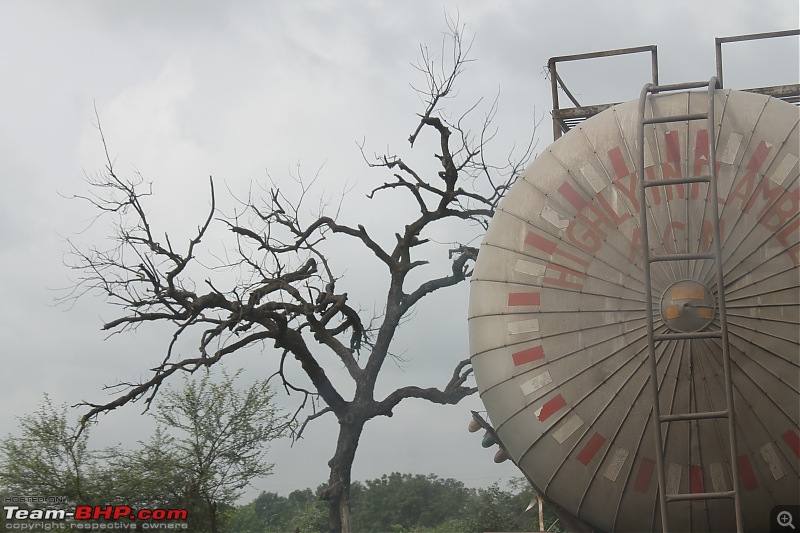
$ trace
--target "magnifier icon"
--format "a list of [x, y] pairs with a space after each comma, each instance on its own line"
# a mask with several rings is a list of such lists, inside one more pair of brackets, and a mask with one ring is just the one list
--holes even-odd
[[777, 516], [777, 522], [780, 526], [784, 527], [788, 526], [793, 530], [795, 530], [795, 526], [793, 524], [793, 518], [792, 514], [788, 511], [781, 511]]

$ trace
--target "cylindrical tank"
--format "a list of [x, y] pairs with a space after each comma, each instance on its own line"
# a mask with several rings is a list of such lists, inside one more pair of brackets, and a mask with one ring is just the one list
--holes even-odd
[[[471, 358], [480, 394], [496, 432], [512, 459], [536, 487], [568, 512], [603, 531], [661, 531], [649, 366], [637, 158], [638, 101], [617, 105], [588, 120], [548, 147], [524, 172], [501, 203], [482, 244], [470, 287], [469, 325]], [[711, 140], [705, 120], [648, 125], [644, 138], [646, 179], [676, 179], [709, 174], [709, 142], [716, 142], [719, 198], [708, 198], [708, 184], [689, 183], [647, 190], [648, 234], [651, 254], [704, 253], [714, 246], [710, 203], [718, 201], [738, 455], [731, 458], [726, 418], [662, 423], [666, 494], [732, 491], [732, 460], [738, 468], [743, 515], [746, 531], [769, 531], [773, 506], [800, 503], [800, 236], [798, 165], [800, 111], [794, 106], [764, 95], [720, 89], [714, 94], [716, 134]], [[655, 345], [661, 415], [725, 410], [726, 398], [720, 339], [665, 340]], [[713, 260], [685, 260], [651, 265], [655, 332], [719, 329], [718, 294]], [[733, 499], [668, 502], [670, 528], [676, 531], [735, 531]], [[707, 92], [685, 92], [652, 96], [647, 111], [662, 116], [706, 112]]]

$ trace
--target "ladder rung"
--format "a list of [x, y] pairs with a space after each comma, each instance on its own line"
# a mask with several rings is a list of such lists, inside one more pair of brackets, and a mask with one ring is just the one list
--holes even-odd
[[669, 254], [654, 256], [648, 256], [647, 259], [650, 262], [658, 262], [673, 261], [690, 260], [713, 259], [717, 257], [712, 253], [689, 253], [685, 254]]
[[676, 84], [672, 84], [656, 86], [649, 86], [648, 92], [652, 93], [656, 93], [672, 91], [679, 90], [684, 90], [696, 88], [706, 88], [710, 85], [708, 81], [699, 81], [695, 82], [687, 82]]
[[706, 419], [727, 418], [729, 417], [729, 411], [724, 410], [722, 411], [687, 413], [667, 415], [663, 415], [659, 417], [660, 422], [686, 421]]
[[695, 120], [708, 119], [708, 113], [695, 113], [697, 114], [676, 115], [660, 117], [653, 117], [641, 120], [643, 125], [661, 123], [678, 122]]
[[702, 176], [672, 179], [654, 180], [648, 180], [644, 181], [644, 187], [649, 188], [649, 187], [664, 186], [697, 183], [710, 183], [712, 177], [708, 175], [704, 175]]
[[717, 330], [715, 331], [685, 332], [680, 332], [656, 334], [654, 336], [654, 341], [681, 340], [703, 339], [710, 338], [721, 338], [721, 331]]
[[734, 498], [734, 491], [727, 491], [723, 492], [713, 492], [697, 493], [675, 494], [666, 494], [666, 500], [668, 502], [694, 500], [721, 499], [730, 498]]

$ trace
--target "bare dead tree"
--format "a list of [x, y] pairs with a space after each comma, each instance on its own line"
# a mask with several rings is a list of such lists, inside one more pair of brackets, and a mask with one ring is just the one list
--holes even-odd
[[[92, 193], [80, 196], [102, 214], [115, 216], [113, 246], [109, 250], [72, 248], [72, 267], [80, 273], [69, 299], [98, 290], [123, 311], [119, 317], [104, 324], [103, 329], [117, 333], [152, 322], [167, 322], [175, 327], [162, 362], [152, 370], [150, 378], [137, 383], [120, 383], [119, 395], [107, 404], [87, 403], [85, 421], [139, 399], [149, 405], [162, 383], [173, 374], [213, 366], [227, 355], [259, 343], [271, 343], [276, 351], [276, 374], [287, 389], [301, 394], [303, 407], [310, 398], [321, 405], [301, 423], [296, 413], [296, 437], [300, 436], [307, 423], [331, 412], [340, 423], [335, 452], [330, 462], [330, 479], [322, 497], [330, 502], [330, 531], [350, 531], [349, 494], [353, 461], [365, 423], [378, 416], [390, 416], [401, 401], [416, 398], [440, 404], [455, 404], [477, 390], [467, 382], [472, 370], [468, 358], [458, 362], [443, 388], [401, 387], [382, 398], [375, 398], [376, 382], [388, 357], [394, 335], [415, 305], [436, 291], [457, 285], [468, 278], [479, 250], [465, 243], [449, 248], [450, 269], [416, 284], [408, 275], [426, 263], [424, 251], [435, 246], [428, 236], [437, 226], [454, 221], [467, 225], [473, 234], [484, 231], [498, 204], [533, 151], [533, 136], [518, 158], [511, 154], [501, 166], [487, 164], [483, 150], [494, 134], [490, 127], [497, 108], [495, 99], [479, 130], [473, 133], [463, 125], [474, 106], [456, 120], [449, 120], [441, 104], [453, 94], [454, 84], [468, 62], [470, 44], [463, 41], [463, 27], [451, 21], [440, 52], [433, 54], [423, 45], [418, 66], [428, 85], [418, 91], [425, 106], [409, 142], [412, 149], [423, 131], [435, 131], [437, 170], [432, 176], [416, 170], [396, 154], [367, 158], [368, 165], [392, 176], [367, 195], [371, 200], [386, 194], [410, 196], [417, 208], [405, 222], [397, 222], [394, 246], [382, 246], [364, 225], [347, 226], [323, 211], [306, 223], [303, 206], [310, 186], [303, 184], [300, 196], [291, 201], [277, 185], [265, 186], [263, 199], [250, 195], [240, 203], [244, 209], [227, 217], [217, 211], [213, 179], [209, 179], [210, 210], [194, 236], [180, 249], [166, 235], [152, 227], [145, 206], [152, 189], [141, 177], [126, 180], [116, 173], [100, 130], [107, 162], [103, 175], [92, 180]], [[332, 264], [336, 257], [325, 251], [325, 244], [340, 238], [353, 240], [366, 255], [379, 261], [389, 273], [381, 315], [366, 317], [339, 288]], [[226, 266], [245, 273], [233, 287], [223, 291], [208, 280], [198, 286], [188, 272], [197, 262], [196, 253], [212, 224], [224, 225], [234, 236], [235, 257]], [[321, 349], [336, 356], [352, 380], [353, 396], [342, 394], [325, 372], [331, 358], [320, 356]], [[176, 342], [190, 334], [199, 340], [198, 353], [191, 357], [176, 356]], [[287, 374], [288, 365], [298, 364], [313, 386], [309, 390], [292, 383]]]

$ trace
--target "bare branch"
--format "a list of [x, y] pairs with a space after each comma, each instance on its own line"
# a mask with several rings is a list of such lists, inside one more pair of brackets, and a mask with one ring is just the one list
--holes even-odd
[[305, 429], [308, 424], [312, 421], [332, 411], [329, 407], [323, 409], [312, 414], [308, 416], [296, 432], [293, 433], [292, 438], [295, 442], [301, 439], [303, 435]]
[[375, 405], [375, 415], [392, 416], [393, 410], [402, 400], [412, 398], [422, 399], [439, 404], [455, 404], [465, 397], [477, 392], [477, 388], [463, 386], [472, 371], [469, 359], [460, 361], [456, 367], [450, 380], [443, 389], [429, 388], [422, 388], [415, 386], [402, 387], [389, 394], [386, 398]]

